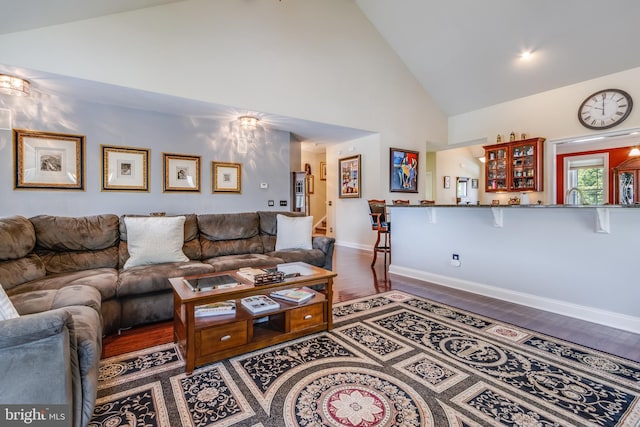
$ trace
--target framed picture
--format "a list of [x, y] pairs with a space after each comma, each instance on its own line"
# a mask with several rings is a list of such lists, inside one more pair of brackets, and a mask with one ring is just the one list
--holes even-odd
[[319, 166], [320, 172], [320, 179], [321, 181], [325, 181], [326, 180], [327, 168], [326, 162], [320, 162], [320, 168]]
[[212, 161], [212, 193], [232, 193], [241, 194], [241, 163], [236, 163], [218, 162]]
[[390, 148], [390, 192], [418, 193], [418, 152], [395, 148]]
[[474, 189], [478, 189], [478, 179], [471, 179], [471, 188]]
[[150, 150], [143, 148], [134, 148], [113, 146], [101, 145], [102, 157], [102, 191], [124, 191], [149, 192], [149, 162], [148, 162]]
[[339, 198], [361, 198], [361, 155], [357, 155], [341, 159], [338, 160], [339, 167], [338, 175], [340, 180], [339, 187]]
[[85, 136], [16, 129], [13, 130], [14, 147], [14, 189], [69, 190], [85, 191]]
[[307, 190], [308, 194], [313, 194], [314, 192], [314, 175], [307, 175]]
[[444, 176], [443, 183], [443, 188], [445, 189], [449, 189], [451, 184], [450, 182], [451, 180], [450, 176]]
[[163, 153], [163, 173], [164, 177], [163, 184], [163, 192], [177, 191], [200, 192], [200, 177], [201, 173], [200, 164], [201, 160], [200, 156], [195, 156], [167, 153]]

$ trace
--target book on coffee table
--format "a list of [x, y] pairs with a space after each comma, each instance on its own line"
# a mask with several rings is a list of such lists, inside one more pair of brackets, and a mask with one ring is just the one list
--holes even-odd
[[224, 301], [200, 305], [195, 307], [194, 312], [195, 317], [203, 317], [221, 315], [227, 315], [236, 313], [236, 304], [234, 300], [230, 300]]
[[301, 288], [285, 289], [286, 290], [276, 291], [271, 293], [270, 296], [275, 298], [279, 298], [285, 300], [298, 303], [302, 303], [307, 301], [311, 299], [315, 296], [315, 292], [311, 289], [306, 287]]
[[241, 302], [243, 306], [252, 313], [260, 313], [280, 308], [280, 304], [275, 301], [269, 297], [265, 295], [256, 295], [253, 296], [242, 298]]

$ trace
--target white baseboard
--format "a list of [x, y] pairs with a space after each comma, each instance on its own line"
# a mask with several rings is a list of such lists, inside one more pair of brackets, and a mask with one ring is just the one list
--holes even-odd
[[395, 274], [425, 281], [444, 286], [490, 297], [518, 304], [575, 318], [627, 331], [640, 334], [640, 318], [597, 308], [579, 305], [568, 302], [505, 289], [474, 282], [414, 269], [390, 265], [389, 272]]
[[372, 252], [372, 247], [371, 245], [367, 245], [356, 243], [350, 242], [338, 241], [336, 240], [334, 244], [338, 246], [346, 247], [356, 249]]

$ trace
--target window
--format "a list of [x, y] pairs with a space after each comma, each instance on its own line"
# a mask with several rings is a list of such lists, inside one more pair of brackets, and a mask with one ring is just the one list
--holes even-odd
[[600, 205], [608, 202], [608, 153], [601, 153], [597, 154], [565, 157], [565, 204], [579, 204]]

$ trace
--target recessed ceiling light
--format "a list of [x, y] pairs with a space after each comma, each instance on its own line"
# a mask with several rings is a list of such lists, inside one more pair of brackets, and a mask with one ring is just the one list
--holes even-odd
[[529, 50], [527, 50], [521, 52], [520, 56], [522, 60], [528, 60], [533, 56], [533, 52]]
[[520, 55], [520, 59], [521, 57], [523, 61], [528, 61], [533, 56], [533, 52], [532, 52], [529, 50], [524, 50]]

